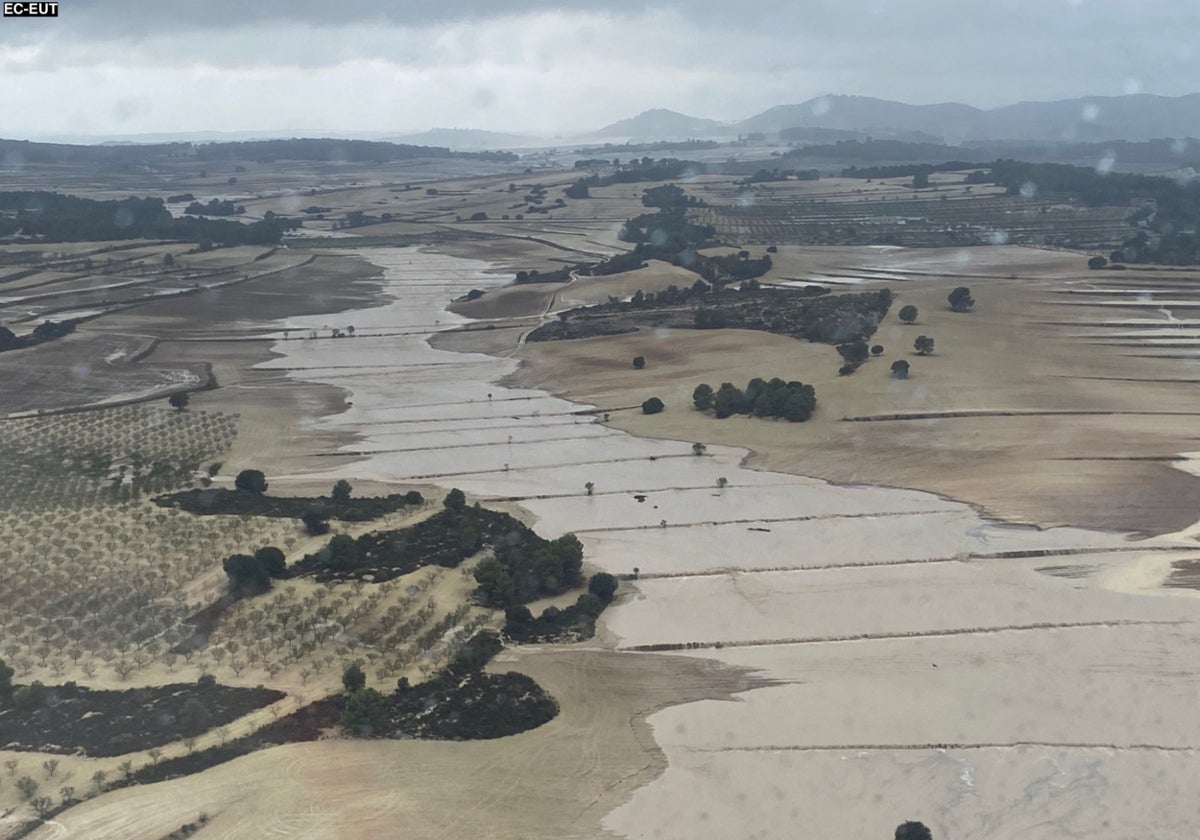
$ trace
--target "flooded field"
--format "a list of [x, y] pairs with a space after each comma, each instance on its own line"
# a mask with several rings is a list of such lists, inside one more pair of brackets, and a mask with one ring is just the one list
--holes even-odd
[[[327, 324], [354, 327], [354, 337], [336, 341], [292, 339], [274, 345], [281, 357], [261, 366], [348, 389], [349, 410], [319, 422], [358, 437], [343, 449], [365, 460], [321, 475], [457, 486], [476, 497], [515, 500], [536, 517], [538, 530], [550, 538], [572, 530], [581, 537], [590, 566], [640, 578], [604, 619], [598, 640], [626, 651], [671, 649], [753, 671], [771, 684], [722, 700], [666, 708], [649, 719], [666, 757], [667, 771], [607, 818], [606, 828], [626, 837], [786, 836], [799, 819], [824, 836], [887, 836], [900, 817], [922, 818], [939, 837], [1008, 837], [1021, 825], [1026, 837], [1123, 836], [1126, 831], [1172, 836], [1190, 811], [1178, 791], [1199, 773], [1200, 732], [1187, 716], [1200, 658], [1193, 643], [1196, 600], [1184, 589], [1165, 596], [1158, 583], [1193, 544], [1176, 535], [1134, 542], [1121, 533], [1008, 526], [982, 519], [969, 506], [920, 492], [853, 486], [742, 468], [746, 450], [716, 445], [697, 456], [689, 443], [635, 437], [599, 424], [596, 413], [619, 406], [582, 406], [539, 391], [496, 384], [517, 367], [513, 359], [432, 349], [426, 338], [467, 320], [443, 310], [452, 297], [505, 283], [486, 263], [407, 249], [372, 249], [359, 252], [384, 269], [389, 305], [278, 325], [300, 335]], [[1166, 779], [1148, 805], [1124, 808], [1121, 790], [1150, 773]]]

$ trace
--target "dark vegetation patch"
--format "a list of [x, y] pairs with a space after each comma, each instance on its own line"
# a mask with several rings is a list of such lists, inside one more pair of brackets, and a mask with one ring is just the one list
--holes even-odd
[[208, 678], [198, 682], [129, 689], [121, 691], [88, 689], [69, 682], [59, 686], [41, 686], [37, 683], [16, 689], [12, 705], [0, 711], [0, 740], [4, 749], [58, 753], [81, 753], [92, 757], [115, 756], [146, 749], [202, 733], [283, 698], [285, 693], [263, 688], [252, 689], [223, 686]]
[[745, 414], [760, 417], [778, 417], [793, 422], [802, 422], [808, 420], [815, 409], [817, 401], [814, 387], [797, 381], [786, 382], [778, 377], [768, 381], [757, 377], [750, 380], [744, 391], [726, 381], [715, 392], [709, 384], [699, 384], [693, 392], [693, 401], [697, 410], [706, 411], [711, 410], [719, 420], [737, 414]]
[[312, 511], [326, 518], [350, 522], [369, 521], [410, 506], [420, 505], [424, 500], [418, 491], [379, 497], [336, 499], [329, 497], [273, 497], [259, 493], [221, 488], [207, 488], [190, 490], [154, 498], [155, 503], [162, 507], [176, 508], [198, 515], [244, 515], [286, 518], [302, 518]]
[[564, 591], [581, 581], [582, 547], [573, 534], [547, 541], [509, 514], [467, 505], [462, 491], [455, 489], [446, 496], [444, 510], [407, 528], [369, 533], [357, 538], [340, 534], [320, 551], [306, 556], [287, 568], [288, 576], [310, 576], [321, 582], [359, 580], [381, 582], [410, 573], [429, 564], [452, 568], [489, 546], [494, 555], [481, 561], [475, 572], [479, 599], [490, 606], [504, 607]]
[[581, 594], [573, 605], [561, 609], [553, 606], [545, 608], [539, 617], [535, 618], [526, 606], [512, 606], [506, 610], [504, 636], [519, 643], [570, 641], [579, 641], [590, 639], [594, 634], [596, 619], [612, 601], [618, 585], [617, 578], [607, 573], [597, 573], [589, 579], [588, 591]]
[[47, 320], [37, 326], [27, 335], [18, 337], [8, 328], [0, 325], [0, 352], [30, 347], [68, 335], [74, 332], [80, 319], [69, 319], [61, 322], [55, 322]]
[[271, 245], [279, 243], [285, 231], [299, 224], [276, 219], [245, 224], [238, 222], [192, 217], [173, 218], [161, 198], [129, 198], [121, 200], [96, 200], [44, 191], [0, 192], [0, 238], [19, 233], [54, 242], [99, 241], [133, 239], [161, 239], [195, 242], [201, 245]]
[[147, 784], [190, 775], [264, 748], [288, 743], [305, 742], [319, 739], [324, 731], [338, 724], [341, 714], [340, 705], [335, 698], [326, 698], [314, 702], [246, 736], [203, 750], [144, 766], [130, 773], [126, 778], [114, 780], [109, 789], [122, 787], [132, 784]]
[[575, 167], [580, 169], [612, 166], [612, 170], [604, 175], [596, 174], [582, 179], [578, 182], [586, 187], [602, 187], [625, 183], [634, 183], [648, 181], [666, 181], [706, 172], [707, 168], [704, 164], [694, 161], [669, 158], [655, 159], [650, 157], [630, 158], [626, 163], [613, 166], [611, 161], [600, 159], [592, 159], [577, 161]]
[[504, 737], [533, 729], [553, 719], [559, 711], [558, 703], [530, 677], [514, 672], [494, 674], [484, 672], [483, 668], [503, 647], [497, 635], [485, 630], [470, 639], [456, 658], [432, 679], [412, 687], [403, 677], [390, 696], [370, 688], [360, 687], [346, 695], [342, 723], [363, 737], [407, 737], [443, 740], [477, 740]]
[[637, 293], [629, 302], [615, 302], [569, 310], [556, 322], [547, 322], [529, 335], [531, 341], [563, 340], [631, 332], [643, 327], [697, 328], [702, 329], [736, 328], [763, 331], [812, 341], [836, 344], [869, 340], [892, 304], [892, 296], [889, 290], [831, 295], [822, 287], [795, 289], [759, 288], [752, 282], [739, 291], [669, 288], [657, 295]]

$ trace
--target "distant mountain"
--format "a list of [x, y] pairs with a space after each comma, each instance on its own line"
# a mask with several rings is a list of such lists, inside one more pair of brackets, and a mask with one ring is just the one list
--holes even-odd
[[604, 127], [591, 136], [618, 137], [643, 141], [722, 138], [758, 132], [774, 135], [793, 128], [784, 138], [804, 142], [806, 131], [815, 141], [824, 130], [911, 141], [958, 143], [969, 141], [1006, 140], [1048, 142], [1092, 142], [1108, 140], [1141, 140], [1200, 136], [1200, 93], [1174, 97], [1141, 94], [1107, 97], [1086, 97], [1050, 102], [1024, 102], [989, 110], [958, 103], [915, 105], [863, 96], [832, 95], [814, 98], [803, 103], [777, 106], [739, 122], [724, 123], [657, 108]]
[[633, 117], [615, 122], [587, 135], [588, 138], [626, 140], [635, 142], [697, 139], [737, 135], [736, 129], [715, 120], [694, 117], [664, 109], [651, 109]]
[[393, 142], [416, 145], [446, 147], [456, 151], [466, 150], [538, 148], [554, 145], [549, 139], [508, 134], [476, 129], [459, 129], [435, 128], [427, 131], [413, 134], [389, 136], [381, 138]]
[[736, 124], [739, 132], [760, 132], [775, 133], [787, 128], [802, 127], [824, 128], [864, 133], [921, 132], [940, 137], [949, 132], [964, 137], [974, 125], [982, 112], [970, 106], [953, 103], [919, 106], [862, 96], [824, 96], [799, 104], [777, 106]]
[[1122, 139], [1141, 140], [1200, 136], [1200, 92], [1178, 97], [1139, 94], [1109, 97], [1088, 97], [1050, 102], [1023, 102], [985, 112], [980, 132], [969, 139], [1011, 139], [1089, 141]]

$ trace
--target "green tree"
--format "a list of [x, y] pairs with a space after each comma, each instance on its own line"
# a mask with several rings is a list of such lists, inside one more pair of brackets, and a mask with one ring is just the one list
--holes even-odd
[[611, 601], [618, 587], [618, 581], [616, 577], [610, 574], [601, 572], [594, 575], [589, 579], [588, 592], [596, 597], [606, 604]]
[[948, 296], [948, 302], [952, 310], [956, 312], [966, 312], [971, 310], [975, 303], [968, 287], [956, 287]]
[[366, 685], [366, 676], [361, 666], [357, 663], [352, 663], [343, 670], [342, 681], [344, 688], [347, 693], [352, 693], [360, 691], [364, 689]]
[[645, 365], [645, 360], [644, 356], [634, 356], [632, 363], [633, 368], [639, 370], [644, 369]]
[[847, 364], [856, 366], [861, 364], [867, 360], [870, 351], [868, 346], [863, 340], [858, 340], [838, 345], [837, 350]]
[[38, 790], [38, 782], [29, 776], [23, 776], [16, 781], [16, 786], [23, 800], [30, 800]]
[[179, 411], [183, 411], [188, 407], [190, 400], [188, 392], [178, 392], [171, 395], [168, 401], [170, 405]]
[[12, 678], [15, 672], [13, 668], [7, 664], [4, 660], [0, 660], [0, 705], [6, 706], [12, 701], [14, 688], [13, 689]]
[[932, 840], [932, 834], [929, 828], [922, 823], [917, 821], [906, 821], [897, 827], [894, 836], [894, 840]]
[[877, 344], [871, 346], [870, 351], [873, 356], [877, 356], [882, 355], [884, 351], [884, 346]]
[[934, 350], [934, 338], [922, 335], [914, 341], [914, 348], [919, 354], [923, 356], [931, 354]]
[[1089, 269], [1094, 270], [1104, 269], [1108, 265], [1108, 260], [1102, 256], [1094, 256], [1088, 260], [1087, 264]]
[[910, 304], [902, 307], [898, 312], [898, 316], [901, 321], [907, 324], [911, 324], [915, 322], [919, 316], [919, 312], [916, 306]]
[[664, 408], [664, 403], [657, 397], [651, 397], [642, 403], [641, 407], [644, 414], [656, 414], [662, 412]]
[[243, 554], [235, 554], [226, 558], [223, 563], [223, 569], [228, 577], [229, 589], [232, 594], [237, 597], [258, 594], [269, 589], [271, 585], [271, 576], [262, 562], [254, 556]]
[[341, 502], [345, 502], [350, 499], [352, 491], [352, 487], [348, 481], [341, 479], [334, 484], [331, 493], [331, 497], [334, 501]]
[[713, 407], [714, 393], [712, 387], [706, 384], [700, 384], [695, 389], [692, 396], [696, 410], [706, 411]]
[[328, 533], [330, 529], [327, 517], [323, 514], [314, 510], [310, 510], [301, 515], [301, 520], [310, 534], [315, 535], [322, 535]]
[[333, 568], [345, 570], [354, 568], [360, 560], [360, 555], [358, 543], [354, 538], [346, 534], [335, 535], [325, 549], [328, 551], [328, 563]]
[[895, 360], [891, 366], [891, 372], [893, 377], [899, 379], [905, 379], [908, 377], [910, 366], [906, 360]]
[[464, 492], [454, 487], [447, 495], [444, 500], [444, 507], [453, 511], [463, 511], [466, 507], [466, 498]]
[[264, 473], [258, 470], [250, 469], [240, 471], [235, 479], [235, 487], [239, 490], [261, 494], [266, 492], [268, 488], [268, 484]]
[[283, 574], [286, 568], [286, 558], [283, 551], [273, 546], [265, 546], [256, 551], [254, 557], [270, 577], [277, 577]]
[[385, 734], [392, 705], [383, 694], [372, 688], [362, 688], [351, 693], [346, 702], [342, 717], [343, 725], [361, 737], [368, 737]]

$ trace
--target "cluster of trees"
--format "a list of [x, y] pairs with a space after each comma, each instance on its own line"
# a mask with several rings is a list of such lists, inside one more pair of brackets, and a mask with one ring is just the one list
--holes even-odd
[[[575, 199], [585, 199], [589, 197], [589, 189], [623, 183], [634, 183], [642, 181], [670, 180], [703, 171], [705, 167], [697, 162], [670, 158], [656, 160], [648, 156], [640, 159], [634, 158], [623, 166], [615, 158], [611, 164], [615, 171], [603, 176], [594, 174], [580, 179], [563, 190], [565, 196]], [[647, 198], [642, 199], [645, 206], [705, 206], [705, 202], [693, 197], [684, 198], [682, 189], [671, 185], [647, 189]], [[582, 169], [610, 166], [609, 161], [601, 159], [576, 160], [575, 168]], [[660, 194], [676, 203], [653, 203]]]
[[[633, 252], [612, 258], [592, 268], [590, 273], [602, 275], [642, 267], [646, 259], [660, 259], [696, 272], [709, 283], [723, 284], [730, 281], [752, 279], [768, 272], [772, 264], [769, 254], [753, 260], [747, 251], [711, 258], [698, 253], [699, 249], [714, 245], [716, 232], [714, 226], [696, 224], [688, 219], [686, 208], [690, 205], [684, 200], [678, 204], [664, 204], [657, 214], [643, 214], [626, 221], [619, 234], [621, 240], [634, 243]], [[676, 202], [675, 193], [661, 193], [653, 201]]]
[[993, 179], [1015, 195], [1032, 183], [1040, 194], [1073, 197], [1088, 205], [1129, 205], [1138, 200], [1153, 202], [1153, 210], [1139, 209], [1131, 218], [1132, 223], [1143, 224], [1146, 228], [1127, 239], [1111, 257], [1116, 262], [1151, 262], [1175, 265], [1200, 265], [1200, 181], [1194, 179], [1184, 183], [1163, 176], [1120, 173], [1100, 173], [1093, 168], [1054, 164], [1033, 164], [1001, 159], [992, 165]]
[[762, 168], [744, 179], [740, 184], [746, 186], [758, 183], [765, 183], [791, 180], [814, 181], [820, 179], [820, 172], [816, 169], [803, 170], [774, 168], [770, 170]]
[[671, 183], [648, 188], [643, 191], [642, 204], [647, 207], [668, 208], [682, 208], [703, 207], [708, 206], [706, 202], [694, 196], [687, 195], [684, 189]]
[[431, 679], [421, 684], [410, 685], [407, 678], [400, 678], [394, 692], [388, 695], [368, 686], [360, 667], [352, 664], [342, 676], [345, 689], [342, 724], [363, 738], [397, 734], [420, 738], [466, 740], [505, 737], [540, 726], [557, 716], [559, 706], [538, 684], [526, 675], [516, 673], [488, 674], [482, 669], [503, 647], [495, 632], [483, 631], [466, 642], [456, 657]]
[[223, 570], [227, 574], [230, 593], [236, 597], [245, 597], [263, 593], [270, 589], [272, 580], [284, 576], [286, 569], [286, 558], [281, 550], [273, 546], [267, 546], [257, 550], [253, 555], [237, 554], [228, 557], [223, 563]]
[[542, 272], [537, 269], [527, 271], [523, 270], [517, 272], [515, 278], [516, 284], [537, 283], [557, 283], [568, 282], [573, 269], [569, 266], [565, 266], [557, 270], [549, 272]]
[[47, 320], [35, 327], [29, 335], [19, 337], [7, 327], [0, 326], [0, 352], [29, 347], [67, 335], [75, 331], [80, 319], [69, 319], [61, 322], [55, 322]]
[[253, 160], [263, 162], [278, 160], [356, 162], [382, 162], [423, 158], [469, 158], [512, 163], [519, 159], [518, 155], [508, 152], [480, 152], [476, 153], [454, 152], [447, 148], [422, 146], [375, 141], [316, 138], [287, 139], [213, 143], [195, 146], [195, 156], [201, 160]]
[[90, 199], [44, 191], [0, 192], [0, 237], [21, 233], [54, 241], [99, 241], [147, 238], [227, 245], [273, 245], [279, 243], [285, 231], [299, 226], [299, 222], [279, 219], [266, 220], [249, 224], [193, 217], [173, 218], [161, 198], [131, 198], [107, 201]]
[[188, 205], [185, 212], [189, 215], [223, 216], [238, 215], [245, 213], [245, 207], [226, 200], [221, 200], [214, 198], [206, 204], [195, 201]]
[[539, 617], [535, 618], [527, 607], [518, 605], [508, 608], [505, 613], [504, 634], [512, 640], [525, 643], [541, 641], [580, 640], [590, 638], [593, 634], [596, 619], [612, 601], [618, 587], [618, 581], [612, 574], [598, 572], [589, 579], [587, 591], [580, 594], [574, 604], [562, 609], [552, 606], [545, 608]]
[[693, 401], [697, 410], [704, 411], [712, 410], [717, 418], [722, 419], [735, 414], [746, 414], [761, 417], [779, 417], [794, 422], [803, 422], [810, 418], [815, 409], [817, 401], [814, 387], [798, 381], [785, 381], [776, 377], [768, 381], [757, 377], [750, 380], [744, 391], [727, 382], [714, 391], [709, 384], [699, 384], [693, 392]]
[[[197, 515], [238, 515], [301, 519], [307, 526], [312, 522], [326, 522], [331, 518], [347, 521], [368, 521], [409, 506], [421, 505], [424, 501], [422, 494], [416, 490], [380, 497], [351, 498], [352, 488], [344, 479], [336, 483], [328, 497], [276, 497], [264, 495], [269, 483], [260, 470], [243, 470], [235, 481], [237, 491], [218, 488], [196, 489], [158, 497], [153, 500], [161, 507], [175, 507]], [[324, 533], [312, 529], [312, 533]]]
[[[851, 166], [842, 170], [841, 177], [866, 179], [871, 180], [876, 179], [905, 177], [922, 178], [927, 186], [930, 174], [939, 172], [964, 170], [978, 168], [980, 164], [957, 160], [934, 164], [912, 163], [863, 167]], [[968, 180], [967, 183], [991, 183], [990, 177], [983, 180]]]
[[491, 606], [506, 607], [518, 605], [540, 597], [560, 593], [580, 583], [582, 578], [582, 545], [573, 534], [568, 534], [551, 541], [543, 540], [530, 530], [515, 539], [502, 539], [495, 542], [493, 556], [480, 562], [474, 573], [480, 599]]

